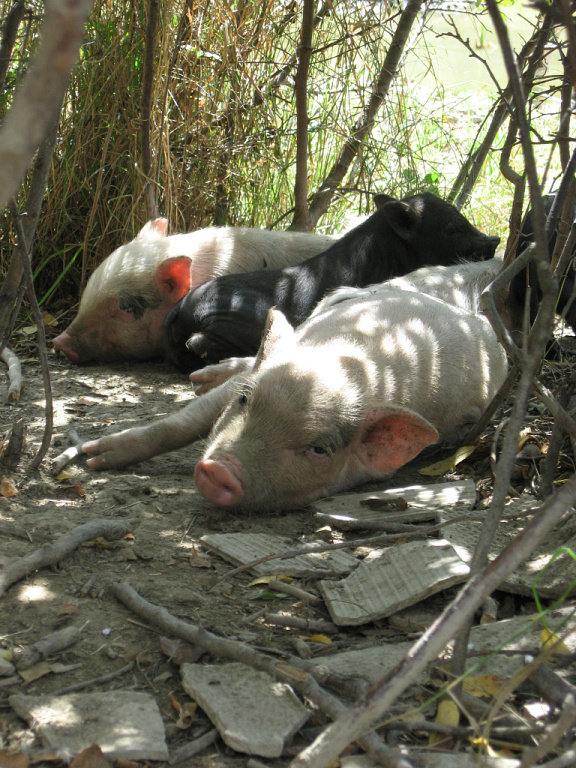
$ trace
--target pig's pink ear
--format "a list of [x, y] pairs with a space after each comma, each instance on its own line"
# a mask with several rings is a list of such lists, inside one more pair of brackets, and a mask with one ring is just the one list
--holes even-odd
[[268, 312], [267, 318], [259, 350], [255, 359], [253, 370], [256, 371], [263, 360], [265, 360], [271, 354], [280, 349], [287, 350], [295, 346], [295, 335], [294, 330], [282, 312], [272, 307]]
[[392, 472], [405, 464], [416, 456], [426, 447], [436, 442], [439, 436], [437, 430], [425, 419], [412, 411], [399, 407], [392, 407], [368, 412], [364, 419], [355, 452], [364, 465], [374, 472], [383, 473]]
[[137, 235], [136, 240], [143, 241], [154, 241], [166, 237], [168, 221], [164, 218], [158, 218], [149, 221], [145, 224]]
[[187, 257], [181, 256], [167, 259], [160, 263], [156, 271], [155, 282], [157, 288], [163, 300], [175, 303], [185, 295], [191, 288], [191, 259]]

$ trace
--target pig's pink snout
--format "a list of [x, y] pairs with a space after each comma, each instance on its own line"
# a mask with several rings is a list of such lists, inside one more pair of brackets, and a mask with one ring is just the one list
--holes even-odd
[[71, 335], [66, 330], [53, 339], [53, 344], [56, 349], [61, 352], [73, 362], [79, 362], [79, 354], [74, 345]]
[[226, 465], [219, 460], [205, 459], [198, 462], [195, 468], [194, 477], [198, 490], [211, 502], [220, 506], [231, 506], [237, 504], [242, 498], [244, 493], [241, 482], [235, 473], [236, 467]]

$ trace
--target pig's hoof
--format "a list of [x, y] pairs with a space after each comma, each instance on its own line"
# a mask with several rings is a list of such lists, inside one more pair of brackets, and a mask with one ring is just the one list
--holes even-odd
[[210, 459], [206, 459], [198, 462], [195, 469], [194, 478], [199, 491], [211, 502], [218, 505], [227, 507], [235, 505], [242, 499], [243, 491], [241, 482], [230, 470], [221, 463]]
[[252, 358], [229, 358], [192, 372], [189, 376], [191, 382], [197, 395], [202, 395], [223, 383], [231, 377], [246, 370], [251, 366]]
[[89, 468], [95, 470], [101, 470], [115, 468], [131, 462], [124, 456], [108, 444], [108, 440], [105, 438], [87, 442], [82, 445], [82, 452], [88, 455], [89, 457], [86, 463]]

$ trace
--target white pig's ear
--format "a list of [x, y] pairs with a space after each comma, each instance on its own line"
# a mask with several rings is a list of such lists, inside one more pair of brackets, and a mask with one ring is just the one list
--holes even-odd
[[158, 218], [149, 221], [145, 224], [137, 235], [136, 240], [141, 241], [154, 241], [166, 237], [168, 222], [166, 218]]
[[253, 371], [257, 370], [261, 363], [273, 353], [279, 350], [286, 352], [295, 347], [295, 334], [294, 330], [282, 312], [273, 307], [268, 312], [260, 346], [254, 364]]
[[426, 447], [436, 442], [439, 436], [437, 430], [425, 419], [414, 412], [397, 406], [393, 406], [370, 411], [366, 414], [356, 439], [355, 453], [364, 465], [375, 472], [384, 474], [398, 469], [416, 456]]
[[191, 288], [191, 258], [180, 256], [167, 259], [160, 263], [156, 269], [155, 278], [155, 284], [163, 301], [166, 301], [172, 304], [180, 300]]
[[421, 205], [419, 200], [415, 200], [410, 203], [403, 201], [393, 201], [382, 205], [380, 209], [385, 215], [389, 224], [399, 237], [405, 240], [409, 240], [414, 236], [421, 218]]

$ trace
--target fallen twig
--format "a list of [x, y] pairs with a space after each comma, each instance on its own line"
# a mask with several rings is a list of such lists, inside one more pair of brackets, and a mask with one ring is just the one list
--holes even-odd
[[270, 590], [281, 592], [299, 599], [305, 602], [314, 603], [318, 602], [320, 598], [317, 596], [298, 587], [288, 583], [276, 580], [270, 580], [267, 585]]
[[24, 670], [77, 642], [80, 637], [81, 629], [75, 626], [69, 626], [49, 634], [40, 640], [28, 646], [14, 648], [13, 653], [14, 662], [18, 670]]
[[[307, 673], [286, 662], [278, 660], [258, 651], [239, 641], [219, 637], [204, 629], [176, 618], [165, 609], [149, 602], [141, 597], [127, 582], [111, 584], [109, 588], [113, 595], [127, 607], [149, 622], [165, 632], [205, 648], [215, 655], [232, 659], [268, 673], [275, 679], [279, 679], [291, 685], [332, 719], [344, 715], [347, 711], [345, 706], [340, 700], [323, 689], [314, 678], [312, 671]], [[380, 764], [390, 768], [409, 768], [410, 764], [406, 759], [385, 745], [375, 733], [368, 733], [359, 738], [359, 742], [370, 756]]]
[[0, 574], [0, 597], [4, 595], [8, 588], [13, 584], [38, 569], [55, 564], [67, 556], [84, 542], [100, 537], [111, 539], [120, 538], [130, 531], [135, 524], [134, 520], [115, 520], [99, 519], [79, 526], [70, 532], [63, 535], [52, 544], [48, 544], [9, 564]]
[[182, 746], [173, 753], [169, 760], [169, 765], [176, 765], [196, 755], [212, 744], [218, 737], [218, 731], [214, 728], [196, 739]]
[[132, 661], [127, 664], [116, 671], [88, 680], [73, 684], [62, 689], [53, 695], [59, 696], [75, 692], [92, 686], [101, 684], [117, 678], [129, 672], [134, 666], [134, 662]]
[[339, 628], [332, 623], [321, 619], [310, 619], [289, 615], [270, 613], [265, 613], [263, 618], [266, 623], [293, 628], [308, 632], [320, 632], [330, 634], [335, 634], [339, 632]]
[[7, 402], [18, 403], [23, 385], [21, 366], [20, 362], [16, 354], [7, 347], [5, 345], [0, 354], [0, 358], [5, 363], [8, 368], [9, 388], [8, 387]]
[[68, 441], [72, 444], [67, 448], [53, 460], [52, 467], [52, 475], [58, 475], [63, 469], [63, 468], [80, 456], [82, 456], [81, 446], [86, 440], [80, 437], [74, 429], [71, 429], [68, 433]]

